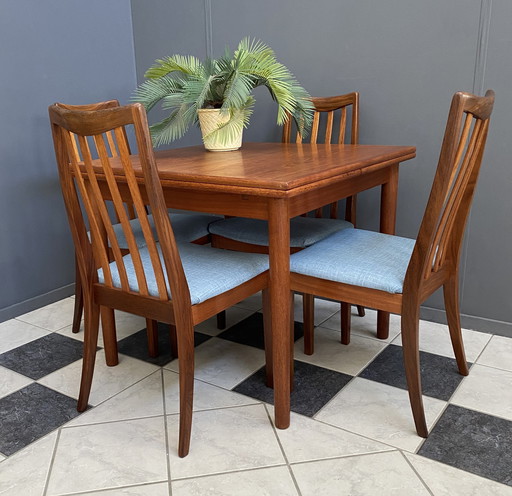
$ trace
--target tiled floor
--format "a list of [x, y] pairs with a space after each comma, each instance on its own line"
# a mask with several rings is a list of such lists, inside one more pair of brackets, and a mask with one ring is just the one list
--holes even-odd
[[351, 345], [339, 345], [339, 304], [317, 300], [315, 354], [310, 357], [302, 353], [300, 301], [296, 299], [295, 387], [292, 396], [292, 422], [287, 431], [273, 428], [272, 392], [263, 385], [264, 356], [260, 297], [253, 297], [228, 311], [229, 330], [218, 332], [212, 319], [196, 329], [196, 381], [191, 452], [184, 460], [176, 455], [178, 428], [178, 387], [177, 362], [169, 357], [166, 327], [161, 327], [161, 356], [155, 360], [147, 359], [143, 319], [125, 314], [117, 314], [120, 360], [118, 367], [107, 368], [100, 348], [88, 412], [79, 415], [75, 410], [81, 362], [80, 355], [82, 334], [71, 335], [72, 297], [0, 325], [0, 496], [105, 495], [175, 496], [214, 495], [270, 496], [389, 495], [512, 495], [512, 339], [471, 331], [463, 332], [471, 371], [466, 379], [458, 375], [445, 325], [421, 322], [421, 359], [427, 421], [432, 432], [426, 441], [416, 436], [402, 371], [399, 319], [392, 316], [390, 337], [386, 342], [375, 339], [375, 313], [368, 310], [365, 319], [354, 316]]

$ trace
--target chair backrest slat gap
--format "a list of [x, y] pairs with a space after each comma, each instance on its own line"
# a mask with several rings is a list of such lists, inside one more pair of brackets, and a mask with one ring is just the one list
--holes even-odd
[[345, 140], [347, 121], [347, 108], [343, 107], [341, 110], [340, 124], [338, 140], [338, 144], [342, 144], [346, 141]]

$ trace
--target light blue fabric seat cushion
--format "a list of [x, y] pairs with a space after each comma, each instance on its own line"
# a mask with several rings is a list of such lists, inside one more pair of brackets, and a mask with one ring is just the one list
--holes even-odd
[[290, 261], [290, 268], [292, 272], [347, 284], [380, 290], [390, 293], [402, 293], [404, 280], [409, 262], [416, 240], [369, 231], [357, 229], [348, 229], [337, 233], [312, 246], [292, 255]]
[[[207, 214], [200, 214], [170, 213], [171, 224], [177, 241], [190, 242], [209, 235], [208, 227], [210, 223], [224, 219], [223, 217]], [[135, 218], [130, 221], [138, 248], [146, 245], [139, 219]], [[115, 224], [113, 227], [121, 249], [126, 249], [128, 246], [121, 224]], [[153, 218], [150, 214], [148, 218], [152, 229], [155, 234], [155, 238], [157, 239]]]
[[[245, 253], [228, 250], [217, 249], [206, 246], [187, 243], [179, 243], [178, 246], [185, 274], [189, 287], [192, 304], [197, 304], [232, 289], [245, 282], [268, 270], [268, 256], [261, 254]], [[147, 281], [149, 294], [153, 296], [159, 296], [154, 273], [147, 247], [143, 247], [139, 250]], [[126, 255], [124, 258], [130, 289], [136, 293], [139, 289], [131, 255]], [[117, 264], [113, 261], [110, 265], [114, 287], [120, 288], [121, 284]], [[99, 282], [104, 283], [103, 269], [99, 269], [98, 274]], [[164, 270], [169, 296], [170, 292], [167, 277]]]
[[[351, 223], [343, 220], [323, 218], [295, 217], [290, 220], [290, 246], [296, 248], [303, 248], [312, 245], [336, 232], [349, 228], [354, 228]], [[268, 222], [263, 220], [234, 217], [212, 223], [209, 227], [210, 233], [234, 240], [246, 243], [263, 246], [268, 246]]]

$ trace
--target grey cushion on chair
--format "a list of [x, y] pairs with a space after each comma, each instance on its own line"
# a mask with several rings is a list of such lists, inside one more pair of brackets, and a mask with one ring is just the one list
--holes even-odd
[[348, 229], [337, 233], [314, 245], [291, 256], [290, 263], [290, 271], [297, 273], [352, 285], [375, 289], [393, 293], [402, 293], [404, 278], [416, 240], [357, 229]]
[[[267, 255], [239, 252], [212, 248], [208, 246], [197, 245], [189, 243], [180, 243], [178, 247], [189, 289], [192, 304], [198, 304], [224, 292], [228, 291], [266, 271], [269, 265]], [[146, 276], [149, 294], [153, 296], [159, 296], [153, 269], [147, 247], [143, 247], [139, 251]], [[136, 293], [139, 289], [131, 255], [125, 255], [124, 260], [130, 289]], [[119, 275], [116, 262], [112, 262], [110, 265], [114, 287], [121, 287]], [[104, 283], [103, 269], [99, 269], [98, 274], [99, 282]], [[169, 286], [165, 272], [164, 273], [169, 294]]]
[[[206, 214], [196, 214], [170, 213], [171, 224], [177, 241], [190, 242], [201, 238], [209, 234], [208, 227], [212, 222], [221, 220], [224, 218], [219, 216]], [[146, 244], [139, 221], [137, 218], [130, 221], [138, 248], [145, 246]], [[121, 225], [122, 224], [116, 224], [113, 227], [121, 249], [129, 248]], [[151, 215], [147, 217], [154, 232], [154, 223]]]
[[[344, 220], [320, 218], [296, 217], [291, 219], [290, 224], [290, 246], [294, 248], [304, 248], [318, 242], [323, 239], [336, 232], [349, 228], [353, 228], [352, 224]], [[268, 246], [268, 225], [267, 221], [255, 219], [233, 217], [212, 223], [209, 227], [210, 233], [238, 241], [251, 244], [263, 246]]]

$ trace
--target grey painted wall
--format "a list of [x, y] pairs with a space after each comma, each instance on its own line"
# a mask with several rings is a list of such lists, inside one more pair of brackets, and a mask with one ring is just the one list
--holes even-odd
[[[415, 237], [434, 174], [451, 96], [457, 90], [480, 92], [490, 86], [497, 91], [497, 101], [484, 164], [466, 237], [462, 263], [461, 309], [465, 327], [512, 335], [512, 264], [509, 259], [512, 242], [512, 141], [507, 117], [512, 115], [511, 99], [512, 61], [510, 56], [512, 4], [509, 0], [386, 0], [316, 0], [189, 0], [185, 2], [171, 2], [163, 0], [132, 0], [137, 75], [140, 82], [146, 69], [159, 57], [176, 53], [218, 56], [227, 44], [232, 47], [244, 36], [258, 37], [274, 48], [279, 59], [287, 65], [313, 96], [327, 96], [357, 90], [361, 95], [361, 143], [417, 145], [417, 158], [403, 165], [401, 172], [397, 226], [398, 234]], [[257, 105], [244, 139], [256, 141], [279, 141], [280, 130], [275, 124], [275, 107], [263, 89], [256, 92]], [[359, 220], [362, 227], [373, 229], [377, 228], [379, 197], [377, 190], [359, 195]], [[444, 320], [442, 296], [436, 293], [425, 305], [423, 315], [433, 320]], [[199, 133], [193, 132], [173, 146], [182, 146], [201, 143]], [[158, 119], [162, 114], [155, 113], [149, 118]]]
[[0, 65], [2, 72], [0, 79], [0, 92], [2, 103], [0, 121], [0, 322], [72, 293], [74, 278], [73, 250], [59, 186], [47, 111], [48, 106], [57, 101], [78, 104], [117, 98], [126, 104], [136, 82], [130, 3], [125, 0], [44, 0], [0, 0]]

